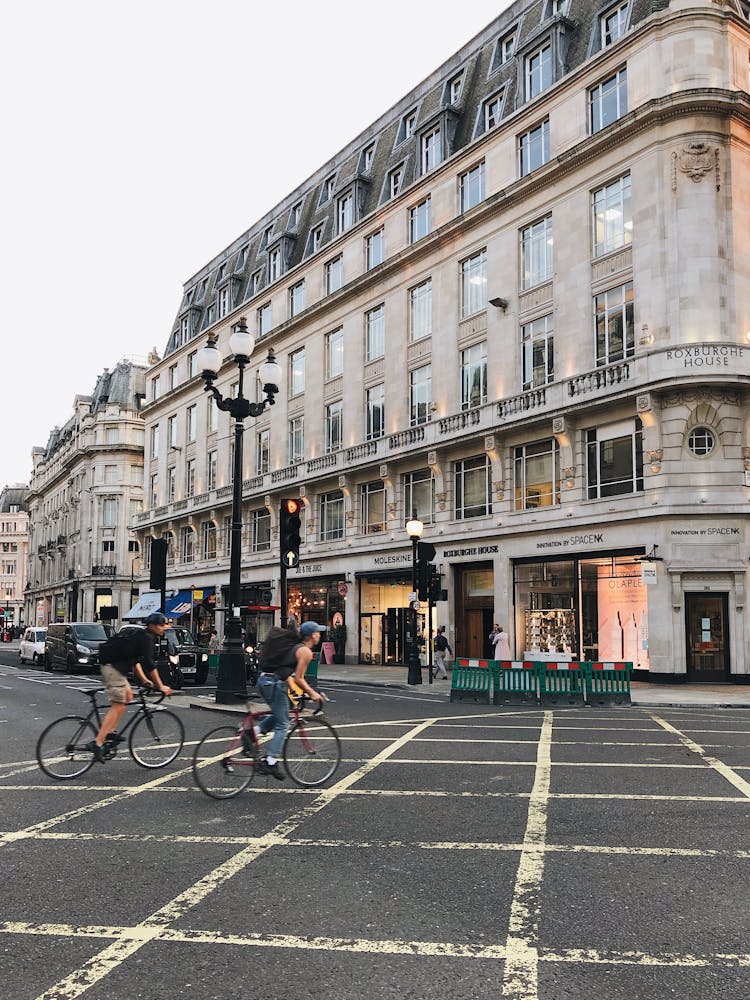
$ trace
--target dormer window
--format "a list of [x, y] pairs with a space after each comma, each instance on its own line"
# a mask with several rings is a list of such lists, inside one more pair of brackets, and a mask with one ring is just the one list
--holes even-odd
[[504, 97], [504, 89], [483, 102], [482, 111], [482, 131], [486, 132], [495, 128], [501, 122]]
[[353, 191], [350, 190], [340, 197], [337, 202], [337, 231], [340, 235], [352, 226], [354, 222], [354, 198]]
[[247, 261], [249, 248], [249, 244], [246, 244], [239, 250], [235, 266], [235, 271], [243, 271]]
[[545, 19], [558, 15], [567, 15], [570, 5], [570, 0], [547, 0], [545, 11]]
[[277, 247], [269, 252], [269, 282], [274, 282], [281, 276], [282, 268], [282, 255], [280, 247]]
[[228, 284], [219, 290], [218, 295], [218, 314], [219, 318], [225, 317], [228, 313], [230, 309], [230, 290]]
[[417, 116], [417, 112], [415, 108], [403, 116], [400, 124], [398, 140], [399, 143], [408, 140], [413, 134], [416, 126]]
[[498, 65], [506, 64], [512, 56], [515, 50], [517, 34], [517, 29], [514, 29], [505, 35], [498, 43], [497, 59]]
[[424, 174], [432, 170], [442, 162], [442, 142], [441, 129], [438, 127], [432, 129], [421, 137], [421, 173]]
[[302, 211], [302, 202], [300, 201], [293, 206], [290, 211], [289, 224], [289, 228], [296, 229], [300, 223]]
[[362, 151], [361, 172], [367, 173], [371, 170], [374, 158], [375, 147], [373, 143]]
[[183, 344], [187, 342], [190, 336], [190, 316], [186, 315], [181, 318], [180, 323], [180, 344]]
[[307, 248], [307, 256], [313, 254], [319, 250], [323, 241], [323, 234], [324, 226], [321, 224], [310, 231]]
[[335, 190], [335, 174], [332, 174], [324, 181], [321, 192], [320, 204], [323, 204], [332, 198]]
[[201, 282], [199, 287], [197, 296], [196, 301], [198, 302], [202, 301], [205, 296], [207, 290], [208, 284], [208, 279], [204, 278]]
[[225, 276], [226, 268], [226, 264], [222, 264], [218, 269], [216, 279], [217, 283], [221, 281]]
[[526, 100], [532, 100], [552, 84], [552, 61], [551, 46], [549, 42], [527, 56], [525, 60], [525, 88], [524, 86]]
[[250, 291], [250, 296], [253, 296], [258, 293], [262, 285], [263, 275], [262, 269], [253, 273], [250, 279], [249, 287]]
[[624, 2], [610, 9], [600, 16], [600, 38], [601, 46], [605, 47], [613, 43], [623, 35], [626, 31], [628, 22], [629, 2]]
[[268, 245], [271, 239], [273, 231], [273, 225], [269, 225], [263, 232], [259, 246], [259, 251], [264, 250]]
[[455, 104], [459, 101], [461, 94], [464, 75], [463, 71], [450, 79], [448, 83], [447, 94], [447, 99], [449, 104]]
[[401, 190], [403, 182], [403, 167], [399, 166], [391, 171], [388, 176], [388, 185], [389, 197], [392, 198], [398, 195]]

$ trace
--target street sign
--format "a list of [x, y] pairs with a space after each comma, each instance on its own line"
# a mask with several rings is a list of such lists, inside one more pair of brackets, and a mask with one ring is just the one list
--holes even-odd
[[419, 600], [414, 600], [411, 602], [411, 606], [415, 611], [419, 611], [421, 607], [421, 604]]
[[339, 582], [337, 588], [339, 596], [345, 597], [348, 592], [348, 585], [344, 582]]
[[436, 552], [435, 546], [429, 542], [419, 541], [417, 545], [417, 561], [420, 563], [430, 563], [435, 558]]

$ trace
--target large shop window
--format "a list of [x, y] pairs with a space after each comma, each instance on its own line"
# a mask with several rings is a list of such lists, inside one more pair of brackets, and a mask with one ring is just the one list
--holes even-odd
[[649, 669], [648, 636], [648, 590], [641, 578], [641, 564], [638, 556], [631, 553], [567, 560], [555, 560], [517, 564], [514, 569], [516, 620], [516, 648], [523, 651], [524, 659], [533, 659], [535, 654], [596, 661], [630, 661], [636, 669]]

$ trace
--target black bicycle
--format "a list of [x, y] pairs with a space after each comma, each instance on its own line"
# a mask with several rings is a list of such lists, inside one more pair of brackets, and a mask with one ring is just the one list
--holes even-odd
[[[129, 753], [138, 765], [148, 769], [165, 767], [179, 755], [183, 747], [185, 734], [183, 723], [175, 713], [160, 706], [165, 696], [162, 692], [158, 700], [146, 702], [150, 689], [139, 688], [134, 699], [138, 703], [136, 712], [130, 716], [121, 731], [110, 733], [103, 744], [104, 760], [112, 760], [117, 754], [119, 744], [125, 741], [127, 732]], [[86, 773], [97, 759], [87, 746], [95, 737], [101, 725], [100, 709], [110, 707], [98, 702], [96, 697], [106, 689], [98, 688], [94, 690], [79, 690], [91, 700], [91, 708], [86, 716], [65, 716], [51, 723], [40, 735], [36, 748], [37, 762], [44, 773], [57, 780], [69, 780]]]

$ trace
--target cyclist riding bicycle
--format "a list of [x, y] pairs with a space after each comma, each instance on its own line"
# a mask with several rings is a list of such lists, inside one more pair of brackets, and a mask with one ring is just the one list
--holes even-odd
[[285, 779], [278, 762], [289, 726], [289, 688], [293, 683], [315, 701], [323, 701], [323, 696], [312, 688], [305, 679], [305, 673], [312, 658], [312, 647], [319, 642], [321, 633], [327, 628], [314, 622], [304, 622], [298, 631], [290, 629], [272, 629], [264, 641], [260, 661], [262, 671], [257, 682], [257, 688], [273, 713], [261, 721], [260, 725], [256, 727], [256, 736], [265, 735], [273, 729], [273, 735], [266, 758], [261, 760], [261, 769], [281, 782]]
[[107, 736], [116, 729], [133, 697], [133, 691], [126, 677], [127, 672], [132, 668], [139, 682], [145, 687], [156, 687], [166, 695], [172, 695], [172, 689], [164, 685], [157, 671], [155, 649], [156, 642], [164, 633], [168, 623], [166, 617], [160, 613], [152, 613], [145, 621], [146, 628], [134, 630], [128, 637], [129, 656], [120, 662], [110, 663], [100, 662], [100, 673], [110, 700], [110, 707], [105, 716], [95, 740], [87, 744], [87, 749], [91, 751], [98, 762], [105, 763], [105, 758], [102, 748]]

